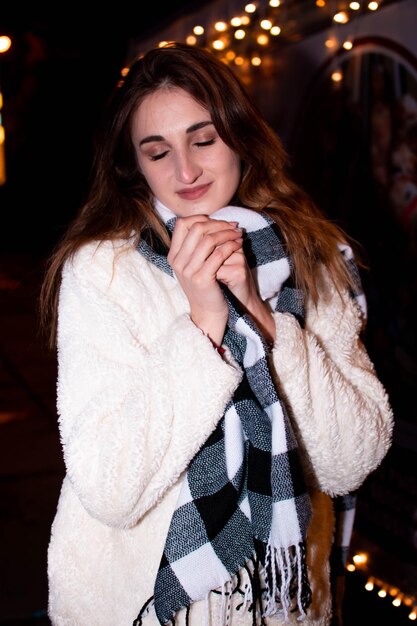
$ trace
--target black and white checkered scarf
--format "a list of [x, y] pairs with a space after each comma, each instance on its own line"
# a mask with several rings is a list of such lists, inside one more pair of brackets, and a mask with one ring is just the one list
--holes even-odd
[[[285, 620], [290, 612], [297, 611], [302, 618], [312, 599], [306, 565], [306, 534], [311, 515], [310, 503], [301, 469], [298, 446], [292, 427], [270, 372], [268, 347], [262, 334], [234, 296], [225, 286], [221, 285], [228, 304], [229, 318], [223, 342], [243, 370], [243, 377], [215, 430], [190, 463], [171, 522], [154, 588], [154, 594], [147, 607], [154, 605], [159, 622], [163, 624], [174, 623], [176, 611], [208, 597], [210, 591], [221, 589], [230, 598], [220, 622], [229, 623], [230, 599], [233, 584], [239, 577], [239, 571], [245, 568], [252, 583], [252, 611], [263, 616], [278, 614]], [[276, 223], [266, 214], [238, 207], [225, 207], [209, 217], [238, 222], [244, 230], [243, 248], [261, 297], [269, 302], [272, 310], [293, 313], [302, 325], [304, 321], [304, 297], [293, 284], [292, 265]], [[138, 250], [150, 261], [175, 278], [164, 251], [157, 251], [142, 237]], [[177, 217], [157, 201], [156, 209], [171, 233]], [[134, 624], [142, 624], [142, 610]]]

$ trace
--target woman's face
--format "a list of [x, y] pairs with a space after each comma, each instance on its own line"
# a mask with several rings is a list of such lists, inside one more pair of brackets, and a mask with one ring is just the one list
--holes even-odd
[[229, 204], [237, 189], [240, 178], [240, 160], [237, 154], [228, 147], [219, 136], [207, 110], [198, 103], [185, 91], [179, 88], [162, 88], [145, 98], [134, 114], [132, 122], [132, 138], [136, 153], [139, 167], [146, 179], [155, 197], [178, 216], [183, 217], [198, 214], [208, 215]]

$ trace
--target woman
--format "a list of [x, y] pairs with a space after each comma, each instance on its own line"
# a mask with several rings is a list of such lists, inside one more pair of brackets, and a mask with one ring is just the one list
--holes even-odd
[[51, 318], [53, 345], [57, 329], [59, 423], [67, 474], [64, 480], [49, 545], [49, 614], [53, 625], [210, 624], [242, 625], [295, 623], [302, 617], [309, 626], [330, 624], [329, 556], [334, 525], [331, 497], [353, 491], [379, 465], [390, 445], [393, 420], [389, 402], [359, 336], [364, 318], [353, 259], [345, 236], [321, 214], [285, 174], [285, 154], [278, 138], [254, 107], [230, 69], [206, 51], [179, 43], [151, 51], [135, 63], [111, 100], [97, 146], [90, 191], [87, 200], [52, 257], [42, 290], [43, 313]]

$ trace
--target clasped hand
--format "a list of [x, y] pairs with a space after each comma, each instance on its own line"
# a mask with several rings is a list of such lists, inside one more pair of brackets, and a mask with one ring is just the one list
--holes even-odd
[[228, 306], [218, 282], [224, 283], [240, 302], [244, 308], [258, 324], [268, 342], [274, 339], [274, 325], [269, 307], [260, 299], [251, 271], [248, 266], [242, 247], [243, 242], [242, 231], [235, 222], [211, 219], [203, 214], [177, 218], [168, 255], [168, 260], [175, 273], [177, 278], [189, 301], [191, 318], [196, 325], [216, 343], [221, 344], [225, 330], [228, 317]]

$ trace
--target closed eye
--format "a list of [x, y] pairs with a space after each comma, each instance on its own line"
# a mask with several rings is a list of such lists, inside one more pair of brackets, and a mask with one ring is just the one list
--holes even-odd
[[201, 147], [212, 145], [215, 143], [215, 138], [209, 140], [208, 141], [198, 142], [195, 143], [196, 146]]
[[159, 154], [150, 156], [150, 160], [153, 161], [157, 161], [163, 158], [168, 154], [168, 150]]

